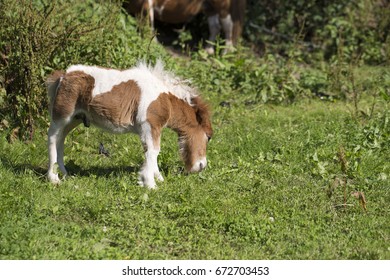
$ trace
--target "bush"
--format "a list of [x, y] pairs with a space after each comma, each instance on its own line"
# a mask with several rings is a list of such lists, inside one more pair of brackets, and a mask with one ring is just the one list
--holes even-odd
[[2, 105], [4, 114], [11, 122], [11, 126], [21, 139], [32, 139], [36, 122], [43, 119], [44, 112], [46, 112], [47, 104], [45, 90], [43, 84], [45, 75], [49, 65], [59, 53], [62, 53], [72, 45], [76, 44], [79, 39], [88, 36], [109, 24], [107, 11], [107, 22], [88, 21], [83, 23], [75, 19], [70, 12], [76, 1], [59, 2], [55, 1], [48, 3], [44, 2], [23, 0], [19, 1], [5, 0], [0, 3], [0, 18], [3, 26], [0, 32], [0, 49], [2, 53], [2, 60], [0, 66], [2, 81], [6, 94]]
[[162, 48], [151, 42], [151, 35], [144, 39], [139, 36], [135, 19], [121, 12], [121, 1], [100, 1], [90, 0], [86, 1], [68, 0], [59, 1], [29, 0], [14, 1], [10, 0], [3, 0], [0, 5], [0, 19], [3, 24], [0, 34], [0, 49], [1, 53], [0, 68], [0, 98], [1, 118], [8, 120], [4, 122], [12, 134], [22, 139], [32, 139], [35, 125], [47, 120], [47, 103], [46, 90], [44, 84], [45, 76], [54, 69], [65, 69], [72, 64], [89, 64], [127, 68], [141, 58], [153, 60], [158, 56], [162, 56]]

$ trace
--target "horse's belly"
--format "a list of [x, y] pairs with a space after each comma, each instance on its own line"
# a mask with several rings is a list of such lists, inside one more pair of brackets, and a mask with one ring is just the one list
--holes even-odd
[[95, 112], [89, 112], [85, 114], [88, 122], [97, 127], [111, 133], [120, 134], [132, 132], [133, 133], [137, 133], [137, 127], [134, 123], [128, 122], [122, 122], [119, 120], [113, 120]]
[[185, 1], [181, 0], [179, 1], [165, 1], [161, 4], [157, 3], [154, 7], [154, 14], [157, 19], [163, 22], [174, 24], [180, 23], [184, 23], [189, 21], [200, 12], [202, 8], [203, 0], [194, 0], [196, 1], [190, 0]]

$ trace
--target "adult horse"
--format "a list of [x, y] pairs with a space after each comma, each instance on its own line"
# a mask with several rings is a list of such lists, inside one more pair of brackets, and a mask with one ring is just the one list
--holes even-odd
[[175, 24], [180, 23], [186, 23], [199, 13], [203, 12], [207, 17], [209, 29], [209, 42], [206, 47], [206, 51], [211, 54], [215, 53], [212, 45], [222, 28], [224, 33], [227, 50], [232, 49], [233, 45], [237, 42], [242, 33], [246, 3], [246, 0], [129, 0], [124, 2], [123, 6], [129, 13], [133, 14], [148, 13], [152, 27], [154, 27], [154, 20], [156, 19], [162, 22]]

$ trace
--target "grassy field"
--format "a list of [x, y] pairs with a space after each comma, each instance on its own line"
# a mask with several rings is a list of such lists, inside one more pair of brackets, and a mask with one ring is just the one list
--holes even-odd
[[[174, 54], [152, 40], [153, 36], [146, 24], [139, 26], [134, 18], [124, 13], [110, 1], [60, 1], [24, 0], [22, 4], [11, 1], [1, 2], [0, 18], [8, 19], [0, 32], [0, 51], [13, 50], [0, 58], [0, 259], [390, 259], [390, 77], [389, 64], [380, 59], [385, 50], [356, 35], [365, 33], [358, 28], [356, 33], [335, 34], [334, 44], [323, 43], [322, 49], [310, 50], [298, 40], [272, 48], [272, 41], [266, 41], [267, 49], [260, 55], [253, 52], [255, 41], [242, 43], [235, 53], [219, 56], [223, 44], [218, 40], [216, 56], [208, 56], [201, 48], [197, 52], [186, 48], [186, 33], [179, 34]], [[79, 127], [67, 137], [65, 152], [65, 163], [71, 175], [57, 186], [47, 183], [45, 175], [48, 162], [46, 97], [43, 84], [44, 77], [54, 69], [64, 69], [71, 64], [92, 64], [109, 67], [128, 68], [139, 60], [154, 61], [161, 57], [168, 69], [185, 78], [190, 78], [212, 107], [214, 135], [208, 147], [208, 168], [200, 174], [185, 175], [179, 155], [177, 136], [169, 129], [163, 132], [159, 165], [165, 180], [155, 191], [137, 186], [138, 172], [143, 161], [143, 152], [137, 135], [111, 135], [92, 128]], [[379, 55], [376, 60], [362, 60], [360, 50]], [[109, 151], [110, 157], [98, 154], [100, 142]], [[324, 51], [331, 47], [336, 51], [326, 58]], [[262, 41], [264, 33], [248, 33]], [[346, 41], [352, 37], [368, 45]], [[337, 27], [337, 19], [334, 31], [346, 29]]]
[[[16, 142], [10, 145], [3, 134], [0, 140], [0, 225], [0, 259], [386, 259], [390, 259], [389, 186], [390, 163], [389, 144], [389, 114], [381, 107], [372, 119], [360, 120], [354, 118], [348, 105], [344, 102], [302, 101], [289, 106], [278, 106], [233, 102], [228, 106], [219, 106], [220, 101], [217, 94], [209, 98], [214, 108], [213, 120], [215, 133], [208, 150], [209, 168], [200, 174], [184, 175], [178, 154], [176, 134], [168, 130], [164, 131], [159, 164], [165, 178], [156, 191], [137, 186], [137, 172], [143, 159], [140, 141], [135, 135], [112, 136], [92, 128], [78, 128], [68, 137], [65, 150], [67, 166], [73, 175], [56, 187], [45, 181], [47, 158], [45, 129], [40, 129], [32, 143]], [[366, 212], [356, 198], [350, 194], [355, 191], [365, 192]], [[343, 172], [340, 163], [340, 149], [344, 150], [348, 170]], [[100, 141], [110, 153], [110, 157], [97, 154]]]

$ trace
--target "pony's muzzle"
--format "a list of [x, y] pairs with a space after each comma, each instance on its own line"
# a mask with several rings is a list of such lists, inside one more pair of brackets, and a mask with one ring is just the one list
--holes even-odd
[[202, 158], [202, 159], [197, 160], [190, 170], [189, 172], [193, 173], [202, 171], [202, 170], [206, 168], [207, 164], [207, 160], [206, 158]]

